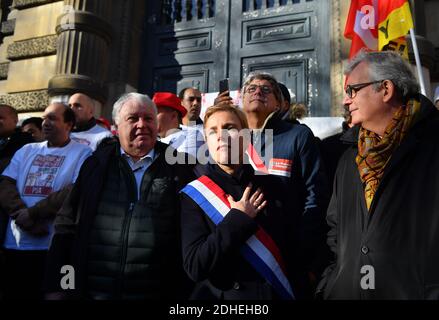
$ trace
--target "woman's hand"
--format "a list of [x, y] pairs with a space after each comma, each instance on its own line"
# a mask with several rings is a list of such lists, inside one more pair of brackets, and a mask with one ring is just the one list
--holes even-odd
[[266, 206], [267, 202], [264, 198], [264, 196], [261, 189], [259, 187], [251, 196], [250, 194], [252, 185], [250, 183], [246, 188], [241, 199], [235, 202], [232, 196], [228, 195], [227, 197], [232, 209], [237, 209], [243, 212], [251, 218], [255, 218], [258, 213]]

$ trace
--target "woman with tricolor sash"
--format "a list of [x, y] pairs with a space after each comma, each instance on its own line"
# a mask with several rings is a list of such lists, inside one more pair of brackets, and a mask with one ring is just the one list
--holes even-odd
[[267, 210], [267, 202], [264, 198], [264, 191], [251, 165], [247, 164], [245, 152], [249, 142], [248, 124], [244, 113], [236, 107], [225, 104], [220, 104], [207, 109], [204, 119], [204, 132], [212, 162], [203, 166], [200, 170], [205, 174], [182, 189], [182, 238], [184, 267], [188, 275], [197, 283], [191, 298], [196, 299], [254, 300], [259, 299], [295, 299], [293, 289], [287, 277], [281, 251], [276, 244], [276, 239], [263, 228], [273, 216]]

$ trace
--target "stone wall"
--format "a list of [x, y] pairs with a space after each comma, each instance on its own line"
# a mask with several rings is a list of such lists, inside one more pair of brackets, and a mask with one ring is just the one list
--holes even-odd
[[[112, 104], [119, 95], [125, 92], [138, 90], [139, 75], [142, 56], [142, 34], [146, 17], [145, 10], [146, 1], [134, 0], [14, 0], [10, 11], [0, 30], [4, 39], [0, 45], [0, 100], [11, 104], [22, 113], [41, 112], [51, 99], [65, 100], [72, 93], [78, 91], [88, 93], [104, 104], [103, 115], [110, 118]], [[343, 66], [347, 58], [351, 42], [342, 37], [350, 1], [334, 0], [331, 4], [330, 46], [331, 54], [331, 102], [331, 116], [340, 116], [343, 112], [342, 104], [343, 92]], [[428, 39], [431, 35], [435, 41], [437, 36], [429, 32], [434, 21], [429, 19], [425, 28], [419, 24], [426, 17], [420, 2], [426, 3], [425, 10], [432, 11], [434, 1], [420, 0], [416, 1], [417, 29], [427, 31], [423, 36]], [[438, 81], [437, 57], [434, 66], [424, 65], [433, 72], [433, 78]], [[423, 60], [428, 57], [428, 50], [424, 50]], [[439, 42], [433, 41], [436, 48]]]
[[57, 19], [64, 7], [63, 1], [35, 0], [14, 0], [11, 10], [6, 21], [2, 22], [1, 31], [4, 37], [3, 42], [0, 46], [0, 101], [11, 104], [21, 112], [35, 112], [42, 111], [49, 102], [48, 87], [48, 80], [55, 75], [57, 34], [55, 29]]

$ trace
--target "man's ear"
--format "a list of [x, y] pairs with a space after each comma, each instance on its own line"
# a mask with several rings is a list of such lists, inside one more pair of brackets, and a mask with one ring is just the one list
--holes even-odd
[[384, 80], [381, 85], [382, 86], [383, 94], [383, 102], [388, 102], [393, 98], [395, 97], [396, 93], [396, 88], [394, 84], [391, 80]]

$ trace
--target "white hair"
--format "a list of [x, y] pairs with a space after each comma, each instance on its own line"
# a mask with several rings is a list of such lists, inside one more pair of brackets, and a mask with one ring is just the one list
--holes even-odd
[[114, 103], [112, 113], [112, 117], [115, 124], [118, 125], [119, 123], [119, 115], [122, 108], [125, 103], [131, 100], [134, 100], [145, 106], [152, 108], [154, 111], [155, 116], [157, 116], [157, 108], [155, 104], [150, 98], [149, 95], [132, 92], [130, 93], [124, 94]]

